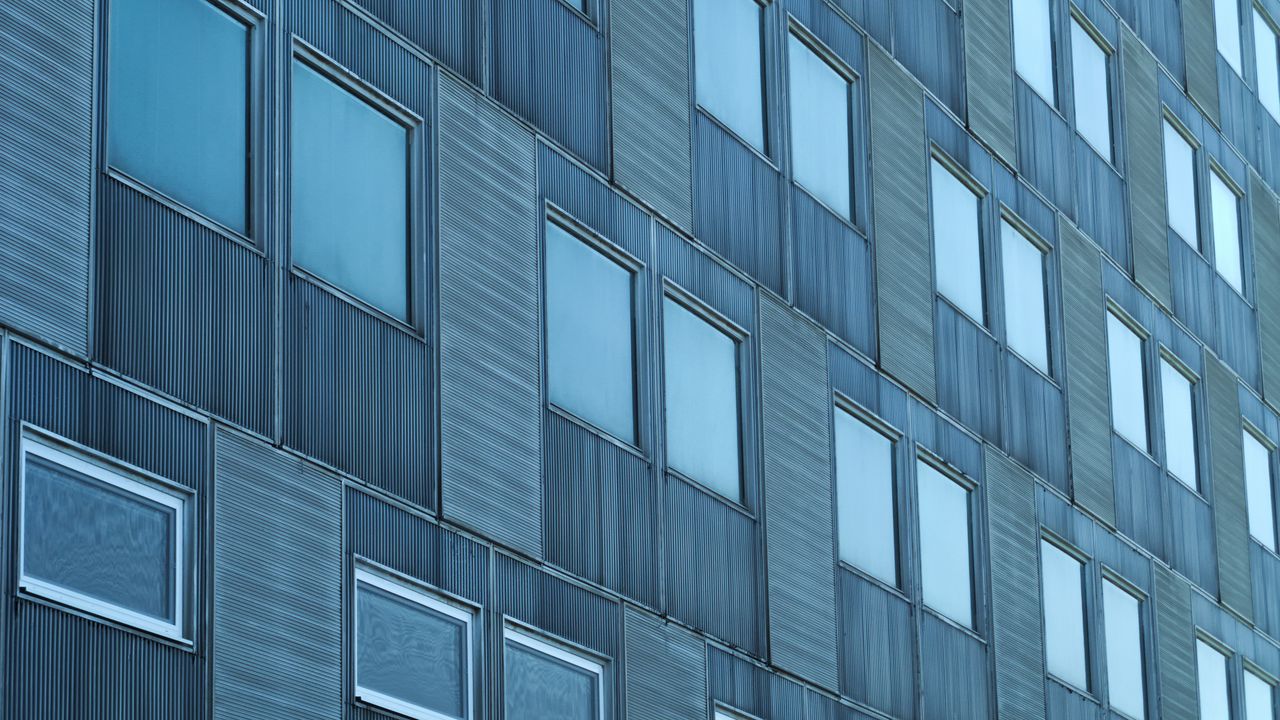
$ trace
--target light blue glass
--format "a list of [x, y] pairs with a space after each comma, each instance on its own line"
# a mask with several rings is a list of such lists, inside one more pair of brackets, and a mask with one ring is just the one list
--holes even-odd
[[1238, 75], [1242, 75], [1241, 26], [1239, 11], [1239, 0], [1214, 0], [1215, 27], [1218, 51]]
[[1162, 357], [1161, 362], [1161, 379], [1165, 446], [1168, 470], [1179, 480], [1192, 489], [1198, 489], [1198, 481], [1195, 422], [1194, 415], [1193, 386], [1189, 379]]
[[204, 0], [111, 0], [108, 48], [108, 156], [111, 165], [238, 232], [247, 232], [249, 27]]
[[1198, 720], [1231, 720], [1228, 679], [1228, 658], [1206, 642], [1197, 638], [1196, 647], [1200, 715]]
[[507, 720], [598, 720], [599, 711], [598, 689], [596, 675], [576, 666], [512, 642], [507, 642], [505, 656], [505, 716]]
[[1280, 58], [1277, 51], [1278, 39], [1274, 28], [1255, 6], [1253, 16], [1255, 52], [1255, 64], [1259, 99], [1275, 121], [1280, 122]]
[[850, 158], [850, 83], [795, 35], [789, 38], [789, 60], [792, 156], [795, 179], [829, 207], [845, 218], [851, 219]]
[[1187, 244], [1196, 249], [1200, 249], [1194, 158], [1194, 150], [1182, 134], [1166, 120], [1163, 127], [1164, 159], [1165, 163], [1168, 224]]
[[1145, 373], [1143, 365], [1143, 340], [1115, 315], [1107, 313], [1107, 332], [1112, 424], [1114, 430], [1145, 452], [1149, 450], [1145, 390]]
[[1145, 683], [1139, 600], [1109, 580], [1103, 582], [1103, 596], [1107, 670], [1109, 696], [1111, 707], [1137, 720], [1145, 719]]
[[1088, 691], [1089, 686], [1087, 669], [1081, 563], [1054, 545], [1041, 540], [1042, 599], [1045, 633], [1046, 668], [1053, 676], [1082, 690]]
[[294, 61], [292, 77], [292, 262], [398, 318], [408, 319], [408, 261], [409, 129], [298, 60]]
[[762, 7], [754, 0], [694, 0], [694, 36], [696, 102], [759, 151], [765, 152], [762, 58]]
[[1217, 172], [1209, 172], [1215, 266], [1219, 274], [1238, 292], [1243, 293], [1243, 276], [1239, 213], [1239, 197], [1222, 179]]
[[1246, 670], [1244, 674], [1245, 704], [1245, 711], [1244, 720], [1274, 720], [1275, 716], [1272, 685], [1251, 671]]
[[837, 409], [835, 413], [835, 429], [839, 554], [840, 558], [888, 584], [896, 586], [898, 581], [896, 546], [893, 463], [893, 443], [889, 438], [844, 411]]
[[669, 297], [664, 302], [664, 345], [667, 461], [669, 466], [731, 500], [741, 501], [737, 342]]
[[555, 223], [547, 222], [546, 227], [547, 376], [550, 401], [630, 443], [635, 440], [632, 303], [632, 273], [571, 235]]
[[1013, 39], [1016, 70], [1019, 76], [1051, 106], [1055, 105], [1055, 86], [1053, 70], [1053, 45], [1050, 9], [1050, 0], [1017, 0], [1012, 3]]
[[1075, 107], [1074, 114], [1077, 131], [1105, 160], [1112, 161], [1112, 148], [1108, 61], [1108, 55], [1083, 26], [1073, 18], [1071, 22], [1071, 33]]
[[1276, 532], [1273, 485], [1270, 457], [1270, 450], [1247, 430], [1242, 432], [1248, 520], [1251, 537], [1272, 551], [1276, 550]]
[[357, 680], [359, 687], [454, 718], [466, 717], [467, 662], [466, 657], [467, 630], [465, 624], [381, 589], [362, 584], [358, 586], [357, 649]]
[[929, 607], [965, 627], [973, 627], [973, 599], [970, 545], [971, 541], [969, 495], [967, 490], [925, 462], [917, 461], [919, 501], [920, 552], [923, 600]]
[[935, 160], [931, 164], [932, 207], [935, 271], [938, 291], [942, 294], [979, 325], [985, 325], [978, 197], [942, 164]]
[[1044, 254], [1040, 249], [1008, 223], [1001, 221], [1002, 256], [1008, 345], [1022, 357], [1046, 374], [1049, 372]]

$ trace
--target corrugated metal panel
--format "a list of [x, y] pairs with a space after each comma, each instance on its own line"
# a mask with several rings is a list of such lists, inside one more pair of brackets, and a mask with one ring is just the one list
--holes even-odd
[[1003, 428], [1004, 449], [1013, 457], [1064, 493], [1069, 493], [1066, 433], [1066, 411], [1062, 390], [1013, 353], [1004, 353], [1004, 403], [1001, 409], [1005, 421]]
[[493, 563], [493, 610], [583, 646], [610, 659], [619, 659], [621, 648], [621, 609], [616, 602], [587, 589], [554, 576], [515, 558], [496, 553]]
[[629, 606], [624, 609], [625, 634], [626, 716], [629, 720], [704, 720], [707, 716], [706, 644], [696, 636], [686, 630]]
[[439, 61], [473, 82], [479, 82], [480, 55], [478, 51], [480, 40], [478, 23], [480, 7], [471, 0], [429, 0], [407, 3], [396, 0], [353, 0], [358, 4], [403, 35]]
[[1125, 181], [1113, 166], [1101, 157], [1086, 140], [1078, 136], [1074, 139], [1076, 208], [1078, 224], [1081, 230], [1096, 241], [1123, 268], [1131, 268], [1132, 256], [1128, 227], [1125, 221], [1129, 212], [1126, 200]]
[[1167, 232], [1166, 201], [1161, 114], [1156, 62], [1151, 54], [1128, 28], [1121, 27], [1121, 66], [1124, 91], [1123, 104], [1129, 196], [1134, 278], [1164, 306], [1172, 308]]
[[912, 605], [907, 599], [892, 593], [850, 571], [840, 569], [841, 675], [841, 692], [857, 701], [898, 718], [912, 718], [916, 716], [915, 632]]
[[1215, 326], [1214, 287], [1216, 272], [1206, 258], [1168, 229], [1168, 247], [1172, 281], [1174, 315], [1188, 327], [1197, 337], [1211, 343], [1218, 333]]
[[1253, 601], [1255, 611], [1254, 622], [1265, 632], [1274, 639], [1280, 639], [1280, 558], [1255, 543], [1251, 543], [1250, 548]]
[[712, 701], [755, 716], [772, 720], [810, 720], [804, 688], [749, 661], [714, 647], [708, 647], [708, 660], [709, 695]]
[[1074, 199], [1075, 185], [1073, 177], [1075, 163], [1073, 155], [1076, 151], [1076, 136], [1073, 129], [1059, 111], [1050, 105], [1034, 90], [1019, 78], [1015, 82], [1018, 167], [1026, 180], [1053, 203], [1059, 211], [1073, 219], [1077, 217]]
[[987, 645], [928, 612], [922, 612], [920, 626], [921, 687], [922, 693], [921, 717], [927, 720], [990, 720], [989, 679]]
[[1186, 92], [1199, 106], [1202, 111], [1217, 125], [1219, 121], [1219, 110], [1217, 56], [1213, 0], [1181, 0], [1183, 40], [1186, 68]]
[[876, 351], [875, 294], [870, 243], [848, 225], [838, 219], [805, 191], [793, 186], [791, 212], [794, 273], [794, 301], [796, 306], [868, 356], [874, 356]]
[[1248, 517], [1245, 494], [1240, 407], [1238, 397], [1238, 382], [1227, 367], [1211, 356], [1206, 356], [1205, 373], [1207, 404], [1207, 420], [1210, 448], [1211, 488], [1216, 538], [1220, 600], [1247, 619], [1253, 616], [1250, 571]]
[[896, 0], [891, 4], [895, 28], [893, 52], [897, 59], [957, 116], [964, 116], [964, 94], [966, 87], [964, 77], [965, 59], [963, 54], [964, 36], [959, 12], [944, 0]]
[[0, 6], [0, 147], [6, 148], [0, 155], [0, 299], [0, 323], [9, 324], [82, 356], [88, 354], [90, 243], [94, 155], [96, 3], [86, 0], [48, 3], [37, 0], [13, 0]]
[[1178, 571], [1207, 592], [1216, 596], [1220, 587], [1214, 527], [1213, 510], [1205, 499], [1177, 481], [1161, 473], [1160, 478], [1166, 488], [1167, 508], [1165, 533], [1168, 552], [1166, 560], [1174, 570]]
[[[1215, 58], [1217, 62], [1216, 70], [1221, 114], [1221, 129], [1224, 136], [1232, 145], [1251, 164], [1256, 164], [1255, 151], [1257, 123], [1255, 113], [1267, 113], [1244, 78], [1239, 74], [1222, 58]], [[1250, 49], [1243, 39], [1250, 36], [1242, 31], [1242, 59], [1246, 66], [1253, 64], [1249, 58]], [[1242, 18], [1247, 28], [1252, 26], [1252, 17], [1245, 12], [1241, 12]]]
[[[1044, 682], [1046, 693], [1046, 705], [1043, 716], [1049, 720], [1094, 720], [1099, 718], [1100, 706], [1093, 698], [1083, 695], [1073, 688], [1068, 687], [1053, 678], [1047, 678]], [[1103, 717], [1112, 720], [1112, 714], [1107, 712]]]
[[1184, 77], [1185, 65], [1181, 24], [1182, 17], [1179, 11], [1179, 0], [1116, 0], [1113, 5], [1121, 16], [1138, 35], [1174, 77], [1179, 78]]
[[[1172, 556], [1168, 535], [1172, 523], [1165, 519], [1171, 513], [1166, 507], [1164, 487], [1170, 482], [1160, 466], [1147, 455], [1117, 435], [1112, 435], [1111, 441], [1115, 499], [1115, 523], [1118, 530], [1157, 557], [1169, 563]], [[1206, 511], [1204, 519], [1209, 519]]]
[[688, 5], [686, 0], [614, 0], [610, 6], [615, 181], [632, 190], [685, 230], [692, 229], [692, 155], [690, 119], [690, 70], [688, 64]]
[[1190, 605], [1191, 589], [1185, 581], [1160, 565], [1156, 565], [1155, 582], [1155, 617], [1159, 681], [1159, 707], [1161, 720], [1194, 720], [1198, 719], [1197, 680], [1194, 658], [1194, 633]]
[[[1215, 272], [1213, 283], [1214, 308], [1215, 312], [1214, 334], [1208, 340], [1224, 363], [1234, 371], [1250, 387], [1259, 388], [1261, 384], [1260, 346], [1258, 325], [1253, 306]], [[1261, 284], [1271, 284], [1269, 278]]]
[[963, 424], [991, 442], [1001, 443], [1001, 348], [994, 338], [945, 301], [938, 299], [936, 306], [935, 339], [937, 389], [939, 406]]
[[964, 9], [965, 77], [968, 105], [968, 123], [974, 134], [981, 138], [1011, 165], [1017, 164], [1014, 113], [1015, 108], [1014, 91], [1010, 3], [1005, 0], [968, 0]]
[[441, 472], [444, 514], [534, 556], [542, 555], [540, 306], [539, 227], [535, 173], [536, 153], [532, 137], [476, 95], [441, 76], [439, 122], [439, 232]]
[[[1275, 195], [1267, 188], [1258, 175], [1250, 173], [1250, 203], [1253, 228], [1253, 255], [1255, 267], [1255, 277], [1260, 279], [1280, 277], [1280, 212]], [[1263, 391], [1268, 401], [1280, 405], [1280, 282], [1258, 282], [1254, 284], [1257, 310]]]
[[212, 683], [214, 718], [276, 718], [280, 717], [341, 718], [343, 714], [342, 603], [343, 592], [342, 485], [338, 479], [255, 440], [220, 429], [216, 438], [213, 564]]
[[876, 268], [877, 308], [880, 366], [931, 401], [937, 396], [934, 362], [934, 294], [932, 278], [932, 251], [929, 227], [927, 168], [928, 152], [925, 145], [923, 96], [918, 85], [881, 50], [874, 48], [868, 50], [871, 117], [871, 176]]

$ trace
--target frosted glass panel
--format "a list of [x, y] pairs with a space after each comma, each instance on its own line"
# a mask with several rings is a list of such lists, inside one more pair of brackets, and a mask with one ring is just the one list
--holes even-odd
[[1215, 263], [1218, 273], [1234, 288], [1239, 292], [1243, 292], [1239, 210], [1238, 197], [1215, 172], [1210, 172], [1211, 199]]
[[1071, 23], [1071, 33], [1075, 103], [1074, 113], [1077, 130], [1101, 156], [1110, 161], [1112, 157], [1111, 116], [1109, 91], [1108, 56], [1089, 33], [1074, 18]]
[[1274, 720], [1275, 716], [1272, 686], [1254, 673], [1246, 670], [1244, 674], [1245, 704], [1245, 715], [1244, 720]]
[[1103, 582], [1103, 594], [1108, 688], [1112, 707], [1137, 720], [1145, 718], [1145, 679], [1139, 603], [1138, 599], [1108, 580]]
[[1277, 56], [1277, 37], [1272, 27], [1258, 10], [1254, 7], [1253, 18], [1255, 41], [1255, 55], [1257, 76], [1258, 94], [1261, 102], [1275, 120], [1280, 121], [1280, 60]]
[[985, 325], [980, 235], [979, 231], [978, 198], [971, 190], [935, 159], [931, 164], [932, 194], [932, 211], [935, 271], [938, 290], [979, 325]]
[[1200, 716], [1200, 720], [1231, 720], [1227, 676], [1228, 670], [1227, 657], [1202, 640], [1196, 640]]
[[762, 7], [754, 0], [694, 0], [694, 44], [696, 97], [699, 104], [760, 152], [765, 152], [762, 54]]
[[936, 611], [966, 627], [973, 626], [969, 511], [969, 494], [967, 490], [926, 463], [917, 461], [920, 525], [920, 548], [924, 602]]
[[1023, 235], [1006, 222], [1001, 223], [1005, 311], [1009, 346], [1030, 363], [1045, 373], [1049, 373], [1044, 254]]
[[1272, 473], [1269, 449], [1255, 438], [1249, 431], [1243, 431], [1243, 447], [1249, 526], [1251, 536], [1264, 546], [1272, 550], [1276, 550], [1276, 532]]
[[505, 717], [509, 720], [597, 720], [599, 702], [597, 676], [586, 670], [508, 640], [505, 655]]
[[1162, 358], [1160, 365], [1164, 423], [1164, 438], [1168, 469], [1179, 480], [1194, 490], [1198, 487], [1196, 430], [1194, 414], [1193, 386], [1189, 379]]
[[1014, 34], [1015, 66], [1019, 76], [1051, 105], [1055, 105], [1055, 86], [1053, 70], [1053, 46], [1049, 4], [1049, 0], [1018, 0], [1012, 3]]
[[1227, 61], [1237, 74], [1241, 74], [1241, 44], [1239, 6], [1239, 0], [1214, 0], [1215, 24], [1218, 51]]
[[1166, 121], [1163, 126], [1168, 225], [1193, 248], [1200, 249], [1193, 148], [1177, 130]]
[[851, 218], [850, 161], [850, 83], [793, 34], [789, 39], [789, 58], [792, 153], [795, 179], [832, 209], [846, 218]]
[[1041, 559], [1046, 661], [1048, 671], [1057, 678], [1083, 690], [1089, 690], [1087, 670], [1081, 563], [1055, 546], [1041, 540]]
[[891, 585], [897, 585], [897, 576], [893, 462], [893, 443], [885, 436], [843, 410], [836, 409], [835, 414], [835, 428], [839, 550], [840, 559]]
[[467, 655], [469, 642], [465, 623], [378, 588], [360, 584], [358, 588], [357, 649], [357, 684], [362, 688], [455, 718], [466, 717]]
[[1108, 313], [1107, 328], [1112, 425], [1114, 430], [1144, 451], [1148, 450], [1148, 439], [1145, 388], [1145, 372], [1143, 366], [1143, 341], [1127, 325], [1112, 314]]

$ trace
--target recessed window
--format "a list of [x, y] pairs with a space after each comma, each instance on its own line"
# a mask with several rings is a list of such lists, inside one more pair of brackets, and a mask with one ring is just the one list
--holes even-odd
[[1073, 65], [1074, 113], [1077, 131], [1105, 160], [1112, 161], [1110, 90], [1108, 66], [1109, 55], [1090, 32], [1074, 17], [1071, 23]]
[[20, 505], [19, 587], [24, 591], [150, 632], [178, 639], [186, 638], [189, 577], [189, 497], [139, 477], [118, 472], [83, 457], [30, 439], [24, 439]]
[[795, 179], [835, 212], [851, 220], [851, 197], [850, 116], [851, 86], [849, 81], [798, 37], [789, 35], [789, 60], [792, 160]]
[[1272, 475], [1271, 450], [1246, 429], [1243, 433], [1243, 450], [1246, 487], [1247, 510], [1250, 534], [1258, 542], [1268, 549], [1276, 550], [1275, 496]]
[[112, 0], [110, 7], [108, 66], [108, 156], [111, 165], [237, 232], [248, 233], [249, 86], [250, 26], [204, 0]]
[[1273, 685], [1251, 670], [1246, 669], [1244, 673], [1244, 691], [1245, 714], [1244, 720], [1273, 720], [1275, 716], [1273, 693]]
[[929, 607], [965, 627], [973, 627], [973, 591], [971, 569], [970, 491], [925, 461], [917, 461], [919, 500], [920, 556], [922, 575], [923, 600]]
[[1045, 257], [1043, 250], [1006, 221], [1002, 221], [1001, 226], [1005, 313], [1008, 345], [1021, 356], [1044, 373], [1049, 374]]
[[698, 104], [757, 150], [765, 152], [763, 81], [762, 65], [763, 7], [755, 0], [694, 0], [694, 42], [696, 95]]
[[834, 414], [835, 429], [839, 554], [840, 559], [891, 585], [898, 583], [896, 547], [895, 500], [893, 469], [893, 440], [842, 409], [837, 408]]
[[466, 720], [472, 717], [472, 646], [474, 613], [449, 603], [413, 586], [385, 575], [361, 568], [356, 571], [355, 615], [356, 677], [356, 695], [363, 700], [409, 717], [431, 720]]
[[1197, 446], [1194, 407], [1194, 386], [1190, 379], [1166, 359], [1162, 358], [1160, 363], [1165, 449], [1168, 470], [1179, 480], [1192, 489], [1198, 489]]
[[1145, 719], [1145, 679], [1140, 611], [1140, 600], [1108, 579], [1103, 582], [1103, 596], [1107, 670], [1110, 707], [1136, 720]]
[[1253, 10], [1253, 17], [1258, 94], [1261, 102], [1274, 119], [1280, 122], [1280, 59], [1277, 52], [1278, 39], [1275, 29], [1256, 7]]
[[1241, 27], [1239, 12], [1238, 0], [1214, 0], [1215, 27], [1218, 51], [1227, 61], [1237, 74], [1241, 74]]
[[1041, 549], [1042, 589], [1047, 671], [1058, 679], [1085, 691], [1089, 689], [1086, 650], [1082, 563], [1053, 544], [1042, 540]]
[[1239, 210], [1239, 196], [1215, 171], [1209, 173], [1215, 265], [1219, 275], [1238, 292], [1243, 292], [1243, 278]]
[[601, 720], [604, 716], [603, 665], [580, 654], [511, 629], [505, 633], [504, 652], [504, 671], [505, 719], [510, 720], [543, 720], [547, 718], [560, 718], [564, 720]]
[[979, 221], [979, 198], [969, 187], [935, 158], [931, 164], [932, 210], [935, 271], [938, 291], [978, 324], [985, 325]]
[[1146, 407], [1146, 389], [1143, 353], [1143, 339], [1113, 313], [1107, 312], [1107, 336], [1112, 425], [1114, 431], [1145, 452], [1149, 449]]
[[547, 382], [550, 401], [629, 443], [635, 441], [633, 319], [633, 275], [630, 270], [568, 232], [557, 223], [548, 221], [546, 225], [546, 286]]
[[1163, 125], [1164, 151], [1166, 182], [1168, 224], [1187, 244], [1196, 249], [1200, 249], [1194, 161], [1195, 152], [1193, 147], [1179, 131], [1166, 120]]
[[664, 348], [667, 462], [671, 468], [734, 501], [741, 501], [737, 340], [670, 297], [664, 299]]
[[1051, 106], [1056, 104], [1054, 73], [1052, 28], [1049, 0], [1019, 0], [1012, 5], [1014, 35], [1015, 67], [1019, 76]]
[[292, 261], [297, 265], [395, 317], [408, 320], [409, 156], [410, 132], [407, 127], [298, 59], [294, 61], [292, 77], [292, 129], [290, 153], [292, 160]]
[[1228, 681], [1228, 657], [1208, 643], [1201, 639], [1197, 639], [1196, 646], [1200, 720], [1231, 720]]

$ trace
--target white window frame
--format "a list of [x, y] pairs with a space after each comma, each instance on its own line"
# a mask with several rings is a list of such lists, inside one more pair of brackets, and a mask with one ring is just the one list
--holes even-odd
[[[190, 495], [163, 488], [154, 482], [144, 482], [138, 474], [133, 477], [82, 457], [24, 434], [20, 446], [22, 459], [19, 482], [18, 515], [18, 551], [19, 591], [77, 609], [189, 645], [187, 614], [189, 584], [187, 578], [187, 557]], [[26, 574], [25, 561], [25, 510], [27, 459], [36, 456], [93, 480], [148, 502], [169, 508], [174, 512], [173, 544], [172, 548], [174, 567], [171, 590], [174, 600], [174, 620], [170, 623]]]
[[[606, 705], [604, 679], [605, 667], [603, 663], [589, 658], [579, 652], [568, 649], [563, 646], [535, 636], [528, 630], [508, 624], [504, 629], [503, 637], [504, 643], [504, 662], [505, 660], [505, 642], [514, 642], [543, 655], [577, 667], [594, 675], [597, 701], [597, 717], [602, 719], [607, 717], [605, 713]], [[504, 676], [503, 681], [504, 703], [506, 690], [506, 680]]]

